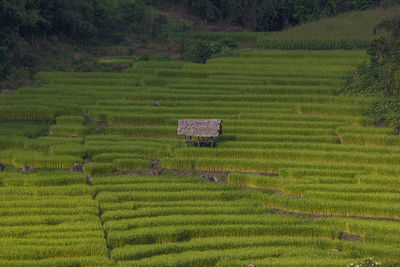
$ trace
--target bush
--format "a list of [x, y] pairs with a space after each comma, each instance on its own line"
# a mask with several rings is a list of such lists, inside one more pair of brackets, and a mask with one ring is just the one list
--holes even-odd
[[0, 47], [0, 80], [7, 78], [10, 74], [12, 69], [12, 58], [10, 53], [8, 53], [8, 51], [7, 47]]
[[239, 43], [235, 40], [231, 38], [225, 38], [218, 41], [218, 42], [222, 48], [230, 48], [235, 49], [239, 48]]
[[212, 55], [215, 51], [215, 49], [212, 44], [212, 43], [208, 42], [200, 41], [189, 47], [184, 56], [185, 60], [192, 61], [192, 62], [205, 64], [206, 62]]

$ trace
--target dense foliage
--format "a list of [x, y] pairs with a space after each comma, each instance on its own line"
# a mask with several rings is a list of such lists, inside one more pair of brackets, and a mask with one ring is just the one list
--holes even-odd
[[[35, 49], [47, 50], [43, 47], [43, 41], [53, 42], [61, 40], [70, 43], [79, 48], [87, 47], [96, 44], [119, 43], [126, 41], [135, 42], [129, 36], [150, 38], [159, 28], [155, 24], [163, 24], [163, 19], [159, 16], [155, 16], [150, 20], [147, 15], [146, 6], [142, 1], [130, 0], [115, 0], [107, 1], [87, 0], [83, 1], [75, 0], [44, 1], [40, 0], [5, 0], [0, 2], [0, 79], [7, 77], [15, 68], [24, 69], [30, 69], [38, 64], [38, 60]], [[49, 46], [57, 52], [65, 50], [65, 46], [56, 49], [55, 45]]]
[[285, 27], [325, 17], [333, 16], [337, 14], [353, 10], [361, 10], [382, 5], [389, 5], [399, 1], [395, 0], [248, 0], [244, 1], [240, 0], [170, 0], [170, 2], [178, 3], [185, 6], [187, 10], [197, 15], [206, 21], [219, 21], [227, 24], [238, 25], [252, 30], [261, 31], [276, 31], [281, 30]]
[[385, 20], [378, 25], [375, 30], [384, 32], [384, 35], [374, 40], [367, 51], [370, 58], [369, 63], [361, 65], [358, 70], [348, 80], [344, 88], [345, 93], [356, 95], [379, 96], [379, 101], [366, 113], [375, 119], [388, 124], [398, 125], [400, 117], [399, 114], [400, 110], [399, 106], [400, 94], [400, 15], [391, 19]]
[[[67, 42], [80, 49], [97, 45], [103, 45], [127, 43], [130, 45], [153, 40], [164, 41], [169, 32], [174, 32], [191, 29], [177, 20], [170, 19], [160, 11], [167, 5], [183, 6], [186, 13], [194, 14], [206, 22], [218, 23], [222, 25], [244, 27], [252, 31], [277, 31], [301, 23], [335, 15], [342, 12], [392, 4], [399, 0], [277, 0], [249, 0], [245, 1], [233, 0], [170, 0], [166, 1], [154, 0], [70, 0], [53, 0], [49, 1], [39, 0], [2, 0], [0, 6], [0, 81], [12, 75], [25, 75], [33, 69], [38, 68], [39, 60], [44, 65], [50, 65], [43, 58], [53, 58], [55, 54], [63, 52], [65, 45], [56, 48], [55, 43], [60, 41]], [[87, 66], [78, 68], [79, 72], [89, 69], [86, 58], [77, 63]], [[44, 56], [37, 51], [48, 51], [48, 55]], [[46, 46], [42, 41], [54, 43]], [[60, 60], [64, 66], [68, 64]]]

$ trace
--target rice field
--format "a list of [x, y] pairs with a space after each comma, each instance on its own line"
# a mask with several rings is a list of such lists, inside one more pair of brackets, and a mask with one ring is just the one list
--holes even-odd
[[[374, 128], [372, 122], [361, 114], [375, 102], [373, 98], [346, 97], [338, 95], [346, 75], [368, 58], [364, 51], [245, 50], [239, 57], [214, 58], [204, 65], [175, 61], [139, 61], [122, 73], [72, 73], [44, 72], [37, 75], [41, 86], [21, 88], [16, 94], [0, 94], [0, 162], [6, 167], [0, 174], [0, 266], [245, 266], [249, 264], [260, 266], [345, 266], [372, 257], [386, 266], [400, 265], [400, 195], [400, 138], [393, 129]], [[178, 119], [223, 119], [223, 132], [216, 147], [185, 147], [183, 139], [177, 136]], [[200, 176], [204, 174], [216, 176], [220, 183], [212, 183]], [[70, 169], [78, 163], [83, 165], [83, 172], [71, 173]], [[24, 173], [19, 168], [36, 169]]]

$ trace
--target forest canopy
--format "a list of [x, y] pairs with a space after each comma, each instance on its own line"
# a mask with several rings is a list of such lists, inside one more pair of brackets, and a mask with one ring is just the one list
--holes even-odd
[[76, 44], [80, 47], [86, 47], [126, 43], [128, 39], [138, 43], [156, 39], [162, 41], [162, 37], [171, 32], [181, 31], [183, 29], [190, 30], [190, 27], [185, 27], [169, 22], [167, 16], [157, 9], [167, 5], [174, 5], [179, 7], [188, 14], [196, 16], [205, 23], [212, 23], [231, 26], [238, 26], [251, 31], [278, 31], [301, 23], [335, 15], [347, 11], [364, 9], [379, 6], [386, 6], [399, 2], [399, 0], [1, 0], [0, 5], [0, 80], [6, 78], [17, 69], [28, 70], [37, 64], [37, 53], [32, 51], [33, 45], [49, 39], [56, 40], [61, 39], [70, 43]]

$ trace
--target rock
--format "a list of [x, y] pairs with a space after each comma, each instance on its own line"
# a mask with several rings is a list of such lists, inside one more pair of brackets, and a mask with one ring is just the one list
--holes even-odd
[[249, 264], [247, 265], [245, 266], [247, 267], [258, 267], [254, 264]]
[[329, 251], [331, 252], [340, 253], [343, 251], [339, 249], [330, 249]]
[[4, 166], [1, 162], [0, 164], [0, 171], [3, 171], [5, 167]]
[[158, 161], [153, 161], [152, 164], [152, 169], [146, 174], [149, 176], [155, 175], [159, 175], [161, 171], [161, 163]]
[[355, 234], [353, 234], [346, 232], [340, 232], [339, 236], [339, 240], [342, 240], [356, 242], [363, 242], [363, 236]]
[[215, 177], [211, 176], [209, 176], [208, 179], [210, 182], [217, 183], [218, 181]]
[[379, 127], [383, 125], [386, 120], [386, 118], [381, 118], [381, 119], [375, 122], [374, 121], [374, 126], [377, 127]]
[[23, 172], [26, 172], [34, 170], [34, 168], [30, 168], [29, 166], [25, 165], [21, 168], [22, 173]]
[[215, 177], [206, 175], [205, 175], [201, 176], [201, 177], [206, 179], [211, 182], [215, 183], [219, 182], [218, 181]]
[[83, 172], [83, 165], [79, 163], [75, 163], [71, 169], [71, 172]]
[[395, 126], [395, 129], [400, 136], [400, 126], [399, 124], [396, 128]]
[[160, 102], [156, 102], [151, 106], [161, 106]]
[[138, 87], [142, 87], [143, 85], [141, 82], [137, 82], [136, 85]]
[[80, 61], [81, 59], [81, 55], [78, 53], [74, 53], [72, 56], [74, 61]]
[[90, 176], [86, 176], [86, 184], [91, 185], [91, 183], [93, 179], [94, 178]]

